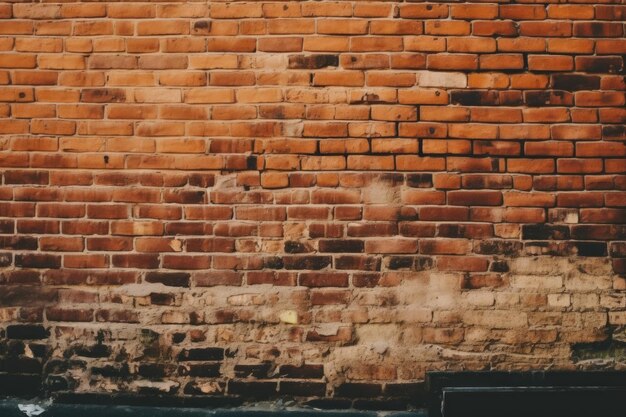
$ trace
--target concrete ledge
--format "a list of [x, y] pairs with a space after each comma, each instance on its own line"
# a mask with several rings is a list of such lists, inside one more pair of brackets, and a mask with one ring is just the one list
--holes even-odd
[[352, 410], [320, 410], [295, 407], [281, 407], [274, 403], [263, 403], [256, 406], [245, 406], [241, 407], [209, 409], [182, 407], [166, 407], [90, 404], [75, 404], [53, 403], [43, 400], [20, 400], [9, 398], [0, 400], [0, 417], [26, 417], [26, 413], [20, 410], [19, 405], [35, 404], [46, 410], [36, 417], [178, 417], [263, 417], [284, 416], [307, 417], [424, 417], [428, 415], [423, 411], [407, 412], [364, 411]]

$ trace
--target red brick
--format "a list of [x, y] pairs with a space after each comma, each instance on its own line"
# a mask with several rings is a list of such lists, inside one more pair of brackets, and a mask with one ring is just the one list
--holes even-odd
[[544, 22], [524, 22], [520, 23], [520, 34], [523, 36], [544, 36], [547, 32], [553, 37], [568, 37], [572, 35], [572, 24], [566, 21], [548, 21]]
[[427, 240], [420, 240], [419, 247], [419, 251], [423, 254], [438, 254], [461, 255], [465, 254], [470, 251], [471, 246], [469, 241], [460, 239], [443, 239]]
[[[510, 207], [553, 207], [555, 204], [555, 198], [553, 194], [548, 193], [530, 192], [532, 193], [512, 192], [506, 192], [504, 195], [504, 205]], [[512, 213], [516, 213], [516, 211], [512, 211]]]
[[586, 5], [550, 5], [548, 8], [548, 17], [552, 19], [568, 19], [579, 20], [592, 19], [594, 16], [594, 11], [593, 7]]
[[603, 168], [603, 163], [601, 159], [561, 159], [563, 158], [557, 160], [557, 172], [566, 174], [583, 173], [598, 173], [602, 172]]
[[[437, 344], [473, 354], [473, 359], [459, 362], [459, 369], [482, 369], [486, 357], [475, 348], [490, 342], [491, 355], [524, 353], [525, 360], [513, 357], [508, 368], [543, 367], [529, 352], [568, 365], [570, 344], [604, 342], [607, 324], [623, 325], [615, 294], [626, 288], [623, 238], [626, 201], [626, 129], [623, 22], [626, 6], [616, 3], [462, 3], [299, 1], [267, 2], [7, 2], [0, 4], [0, 281], [0, 316], [8, 323], [7, 336], [20, 329], [53, 334], [56, 356], [89, 358], [72, 377], [75, 391], [109, 390], [130, 372], [140, 378], [136, 390], [170, 389], [146, 380], [182, 382], [176, 396], [223, 392], [264, 401], [274, 392], [323, 398], [328, 357], [336, 362], [328, 381], [342, 381], [335, 396], [357, 397], [354, 408], [406, 397], [420, 382], [427, 372], [441, 370], [441, 361], [391, 361], [382, 353], [372, 366], [335, 353], [343, 344], [365, 353], [378, 338], [405, 344]], [[28, 372], [37, 366], [16, 343], [7, 347]], [[123, 350], [144, 356], [127, 367], [109, 362]], [[154, 361], [156, 350], [180, 355], [183, 365]], [[36, 359], [47, 345], [44, 337], [30, 346]], [[234, 367], [235, 381], [223, 375], [222, 359]], [[79, 323], [111, 324], [103, 334]], [[55, 369], [55, 378], [67, 379], [66, 371]], [[300, 380], [276, 383], [275, 376]], [[150, 331], [160, 334], [156, 348]]]
[[[474, 21], [472, 24], [472, 35], [479, 36], [516, 36], [520, 34], [518, 27], [520, 26], [509, 20], [502, 20], [498, 21]], [[530, 24], [534, 22], [526, 22]]]
[[574, 36], [581, 37], [621, 37], [623, 34], [623, 25], [617, 22], [575, 22], [573, 26], [574, 30], [573, 31]]
[[541, 20], [546, 18], [546, 7], [542, 5], [535, 6], [533, 5], [513, 5], [501, 4], [500, 7], [500, 17], [504, 19], [535, 20]]
[[502, 205], [502, 193], [495, 191], [450, 191], [447, 193], [448, 199], [448, 203], [452, 205], [462, 205], [485, 206], [483, 205], [492, 206]]
[[399, 8], [400, 17], [405, 18], [427, 19], [440, 18], [444, 18], [448, 17], [449, 11], [449, 6], [446, 4], [402, 4]]
[[553, 55], [549, 56], [531, 55], [528, 58], [528, 65], [530, 70], [539, 71], [565, 71], [572, 70], [574, 66], [573, 58], [568, 56], [557, 56]]
[[483, 258], [474, 257], [452, 256], [441, 256], [437, 258], [437, 267], [444, 271], [456, 271], [477, 272], [486, 271], [489, 263], [487, 259]]
[[525, 155], [542, 156], [573, 156], [574, 150], [574, 145], [569, 142], [533, 142], [525, 144]]
[[553, 173], [555, 169], [555, 165], [552, 159], [512, 159], [508, 161], [508, 169], [510, 172], [527, 173], [541, 174], [546, 173]]

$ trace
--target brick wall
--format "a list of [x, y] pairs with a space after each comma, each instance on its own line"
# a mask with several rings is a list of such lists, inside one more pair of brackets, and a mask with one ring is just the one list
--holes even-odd
[[623, 361], [626, 318], [626, 208], [624, 5], [611, 1], [571, 4], [443, 3], [348, 1], [242, 1], [0, 3], [0, 379], [11, 392], [141, 393], [228, 399], [317, 398], [317, 406], [403, 408], [418, 401], [426, 371], [611, 368]]

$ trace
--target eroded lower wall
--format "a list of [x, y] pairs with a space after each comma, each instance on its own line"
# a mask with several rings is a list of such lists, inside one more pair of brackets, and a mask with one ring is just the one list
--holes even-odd
[[184, 1], [180, 2], [0, 2], [0, 378], [3, 394], [160, 394], [177, 398], [206, 397], [217, 406], [251, 400], [296, 399], [316, 406], [402, 409], [421, 405], [425, 373], [436, 370], [622, 369], [626, 355], [625, 207], [624, 5], [610, 3], [542, 4], [338, 1]]

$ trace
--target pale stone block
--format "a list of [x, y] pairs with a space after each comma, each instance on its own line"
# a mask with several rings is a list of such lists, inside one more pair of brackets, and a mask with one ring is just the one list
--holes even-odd
[[437, 87], [460, 88], [465, 88], [467, 85], [467, 77], [464, 73], [448, 72], [447, 72], [418, 71], [418, 85], [424, 87]]

